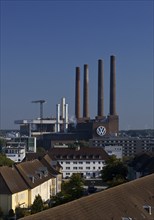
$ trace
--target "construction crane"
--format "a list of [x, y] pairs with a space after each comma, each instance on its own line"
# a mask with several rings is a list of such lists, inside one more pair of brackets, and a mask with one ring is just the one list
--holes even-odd
[[39, 103], [40, 105], [40, 132], [42, 132], [42, 127], [43, 113], [43, 104], [47, 101], [43, 100], [34, 100], [36, 101], [32, 101], [32, 103], [37, 103], [35, 104]]

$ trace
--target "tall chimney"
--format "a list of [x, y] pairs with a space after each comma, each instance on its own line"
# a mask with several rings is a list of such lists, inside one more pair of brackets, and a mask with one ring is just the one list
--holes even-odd
[[104, 115], [104, 98], [103, 79], [104, 78], [103, 75], [103, 62], [100, 58], [98, 61], [98, 112], [97, 114], [98, 118], [102, 118]]
[[110, 115], [116, 115], [116, 69], [115, 60], [115, 56], [111, 55], [113, 56], [110, 56]]
[[61, 118], [64, 119], [65, 117], [65, 98], [63, 98], [65, 97], [61, 98]]
[[84, 66], [84, 78], [83, 93], [83, 117], [85, 118], [89, 118], [89, 108], [88, 110], [89, 105], [88, 100], [89, 102], [89, 92], [88, 88], [89, 84], [89, 79], [88, 66], [86, 63]]
[[76, 67], [76, 80], [75, 95], [75, 115], [76, 119], [79, 119], [80, 117], [80, 67]]

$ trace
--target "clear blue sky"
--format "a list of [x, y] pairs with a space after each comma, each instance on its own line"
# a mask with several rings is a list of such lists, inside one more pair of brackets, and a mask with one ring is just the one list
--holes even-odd
[[[1, 129], [20, 128], [14, 124], [14, 120], [21, 119], [30, 119], [39, 117], [39, 105], [30, 103], [34, 100], [44, 99], [48, 102], [44, 105], [44, 117], [55, 116], [56, 104], [60, 103], [61, 97], [65, 97], [66, 101], [69, 105], [69, 115], [74, 116], [75, 80], [75, 67], [80, 65], [81, 71], [81, 90], [83, 82], [83, 64], [89, 64], [89, 77], [90, 115], [93, 119], [97, 114], [97, 68], [98, 59], [103, 59], [104, 63], [104, 75], [105, 115], [109, 114], [109, 89], [110, 55], [116, 55], [117, 93], [117, 112], [120, 118], [120, 129], [138, 129], [153, 128], [153, 113], [154, 109], [153, 102], [154, 72], [153, 63], [154, 56], [153, 52], [154, 42], [154, 25], [153, 21], [154, 15], [154, 4], [152, 0], [126, 0], [120, 1], [116, 0], [112, 1], [99, 0], [71, 1], [57, 1], [51, 0], [29, 1], [1, 0], [1, 88], [0, 92], [1, 100], [1, 110], [0, 125]], [[81, 113], [82, 111], [82, 102], [81, 104]]]

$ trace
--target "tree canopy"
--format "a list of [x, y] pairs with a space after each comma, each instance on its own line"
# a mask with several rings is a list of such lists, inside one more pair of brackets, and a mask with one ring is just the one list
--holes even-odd
[[66, 180], [66, 181], [62, 183], [62, 189], [60, 193], [57, 193], [57, 195], [53, 197], [52, 198], [50, 202], [51, 202], [50, 207], [55, 206], [71, 201], [79, 198], [83, 196], [84, 188], [83, 189], [84, 181], [79, 173], [76, 173], [71, 176], [69, 180]]
[[75, 173], [77, 174], [72, 174], [72, 176], [71, 176], [69, 181], [68, 182], [64, 182], [62, 185], [62, 191], [66, 194], [68, 194], [72, 196], [72, 200], [74, 198], [78, 198], [82, 196], [83, 192], [83, 189], [84, 181], [79, 173]]
[[0, 153], [0, 166], [12, 166], [14, 163], [14, 161], [10, 160], [12, 159], [7, 158], [5, 154]]
[[102, 171], [102, 177], [103, 181], [108, 183], [110, 187], [111, 186], [117, 185], [121, 183], [126, 182], [128, 171], [127, 166], [125, 166], [125, 165], [121, 160], [116, 158], [115, 156], [111, 156], [109, 160], [108, 160], [106, 165]]
[[35, 196], [35, 199], [31, 207], [31, 214], [38, 213], [36, 212], [41, 212], [44, 208], [42, 199], [40, 195], [38, 193], [38, 196]]

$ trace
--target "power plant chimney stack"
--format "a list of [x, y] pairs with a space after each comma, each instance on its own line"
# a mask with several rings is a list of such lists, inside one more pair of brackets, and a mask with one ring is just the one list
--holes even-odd
[[80, 117], [80, 67], [76, 67], [76, 80], [75, 95], [75, 115], [76, 119], [79, 119]]
[[100, 58], [98, 61], [98, 110], [97, 117], [99, 118], [103, 118], [104, 116], [104, 96], [103, 81], [103, 77], [104, 79], [103, 72], [103, 62]]
[[116, 115], [116, 67], [115, 60], [115, 56], [111, 55], [113, 56], [110, 56], [110, 115]]
[[89, 77], [88, 66], [86, 63], [84, 66], [84, 78], [83, 93], [83, 118], [89, 118], [89, 108], [88, 110], [89, 106], [89, 88], [88, 90], [89, 82]]

